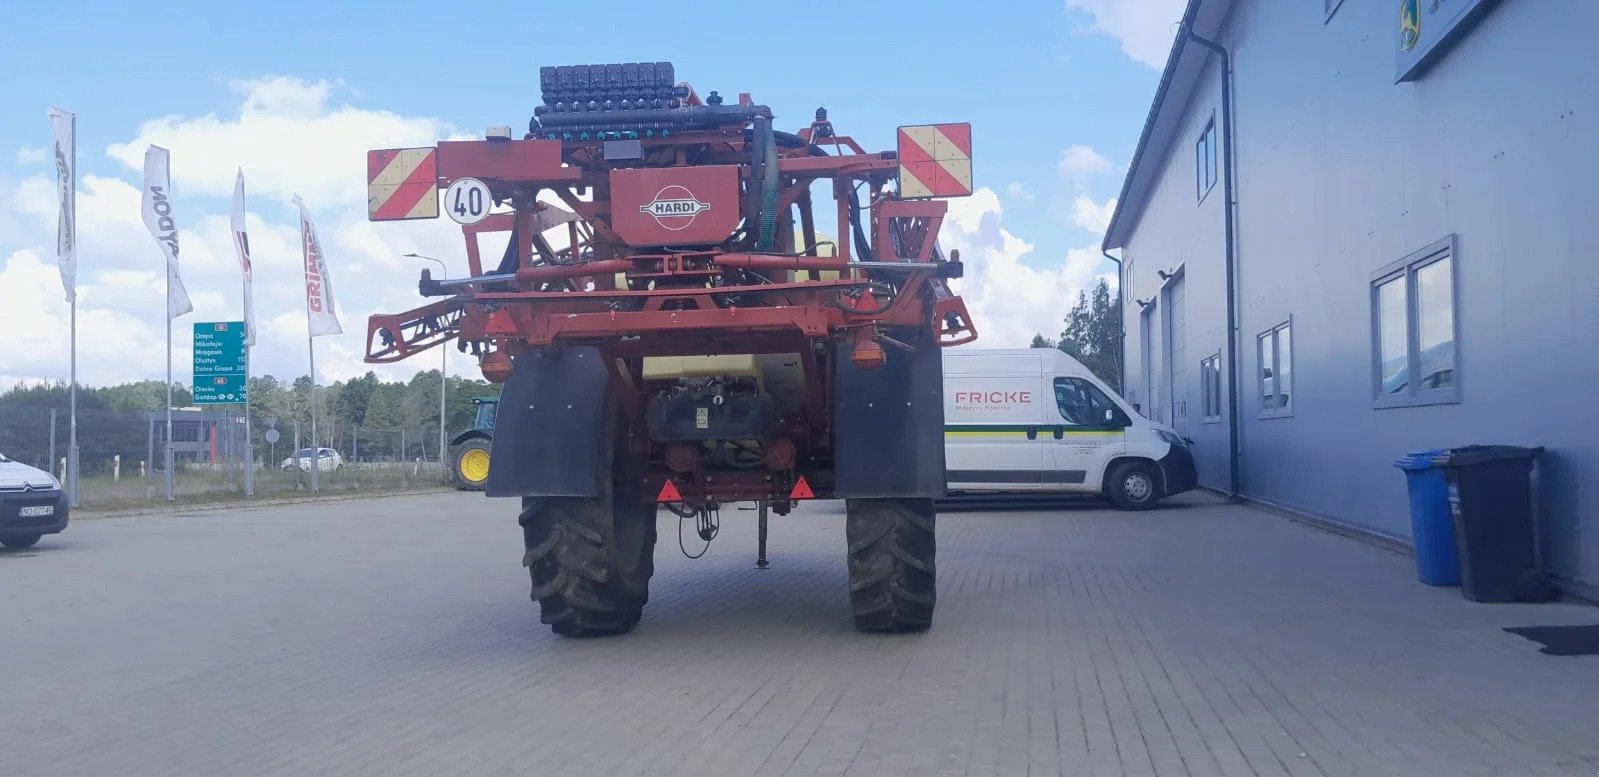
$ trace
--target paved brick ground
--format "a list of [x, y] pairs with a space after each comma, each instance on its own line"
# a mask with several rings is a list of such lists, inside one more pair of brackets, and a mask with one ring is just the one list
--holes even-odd
[[1599, 610], [1574, 605], [1484, 606], [1412, 582], [1408, 560], [1250, 510], [1193, 498], [1171, 508], [1136, 516], [1071, 505], [1046, 510], [946, 512], [940, 519], [940, 607], [933, 632], [919, 636], [860, 635], [851, 630], [845, 603], [842, 518], [838, 506], [818, 505], [777, 521], [771, 571], [754, 571], [752, 514], [727, 512], [724, 534], [700, 562], [679, 555], [672, 521], [663, 523], [657, 584], [642, 628], [623, 638], [563, 641], [536, 624], [507, 503], [460, 493], [79, 523], [29, 552], [0, 554], [0, 775], [494, 774], [539, 775], [1204, 775], [1599, 774], [1599, 658], [1553, 658], [1500, 627], [1599, 621]]

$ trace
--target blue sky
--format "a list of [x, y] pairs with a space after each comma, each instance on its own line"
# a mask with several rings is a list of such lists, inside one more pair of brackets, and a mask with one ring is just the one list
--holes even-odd
[[[286, 272], [279, 287], [257, 291], [259, 315], [293, 321], [290, 190], [305, 194], [323, 232], [347, 334], [363, 330], [367, 312], [414, 303], [414, 269], [383, 252], [420, 245], [459, 255], [458, 238], [359, 224], [360, 149], [508, 124], [523, 126], [537, 100], [540, 65], [669, 59], [699, 91], [748, 92], [775, 110], [778, 126], [796, 130], [823, 104], [838, 128], [871, 147], [890, 148], [896, 125], [942, 121], [973, 122], [976, 184], [990, 191], [958, 204], [944, 239], [994, 263], [994, 274], [969, 282], [998, 340], [1013, 340], [1029, 327], [1056, 331], [1074, 290], [1111, 266], [1087, 258], [1132, 150], [1182, 3], [1178, 0], [1058, 0], [1046, 2], [807, 3], [796, 7], [741, 3], [670, 4], [481, 2], [445, 11], [445, 4], [286, 2], [34, 5], [9, 10], [1, 47], [0, 194], [0, 295], [28, 294], [40, 282], [36, 260], [52, 262], [53, 206], [34, 203], [51, 171], [41, 157], [49, 138], [44, 106], [57, 104], [79, 114], [80, 230], [91, 231], [97, 214], [138, 222], [136, 161], [149, 141], [170, 147], [184, 244], [186, 278], [198, 310], [175, 329], [227, 313], [228, 245], [215, 228], [227, 215], [226, 187], [239, 164], [252, 182], [251, 211], [264, 233], [282, 233], [285, 256], [257, 270]], [[161, 259], [153, 241], [121, 226], [85, 236], [79, 284], [106, 287], [80, 299], [80, 310], [102, 303], [154, 332], [159, 355], [159, 295], [147, 317], [131, 291], [158, 283]], [[0, 381], [57, 377], [53, 361], [0, 364]], [[140, 360], [87, 374], [89, 382], [156, 375]], [[265, 368], [286, 374], [300, 367], [293, 342], [265, 353]], [[333, 345], [334, 359], [359, 357], [358, 335]], [[353, 170], [352, 189], [327, 178], [326, 169]], [[332, 378], [366, 369], [354, 363], [329, 370]], [[700, 5], [726, 8], [720, 13], [686, 10]], [[267, 234], [257, 252], [279, 248]]]

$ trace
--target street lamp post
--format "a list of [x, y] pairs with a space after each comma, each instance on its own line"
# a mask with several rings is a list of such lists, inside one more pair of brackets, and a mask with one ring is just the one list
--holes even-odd
[[[439, 445], [438, 454], [442, 477], [448, 472], [447, 455], [446, 400], [446, 382], [448, 349], [446, 345], [441, 344], [441, 376], [439, 414]], [[441, 273], [440, 280], [447, 278], [447, 267], [442, 261], [436, 258], [408, 252], [405, 257], [434, 262], [439, 265]]]

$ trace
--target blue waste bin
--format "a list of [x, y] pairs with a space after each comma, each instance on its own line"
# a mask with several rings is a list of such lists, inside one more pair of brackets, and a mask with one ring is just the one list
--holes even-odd
[[1448, 451], [1441, 449], [1415, 452], [1396, 460], [1393, 465], [1404, 471], [1407, 477], [1410, 513], [1418, 579], [1427, 584], [1437, 586], [1455, 586], [1461, 584], [1461, 572], [1449, 495], [1449, 487], [1444, 468], [1435, 463], [1435, 459]]

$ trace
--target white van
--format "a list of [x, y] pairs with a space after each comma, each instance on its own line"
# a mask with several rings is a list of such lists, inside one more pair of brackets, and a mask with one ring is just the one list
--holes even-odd
[[1149, 509], [1162, 497], [1193, 489], [1197, 480], [1190, 444], [1169, 427], [1145, 419], [1075, 359], [1055, 349], [986, 349], [963, 347], [943, 351], [947, 488], [950, 495], [1008, 492], [1072, 492], [1103, 495], [1123, 510]]

